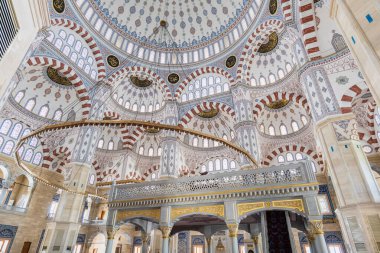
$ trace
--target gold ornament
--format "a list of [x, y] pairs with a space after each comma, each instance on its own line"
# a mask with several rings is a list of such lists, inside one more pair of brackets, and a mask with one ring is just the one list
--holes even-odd
[[162, 231], [162, 238], [169, 238], [169, 237], [172, 227], [166, 226], [160, 226], [160, 230]]
[[321, 220], [310, 220], [309, 223], [309, 229], [308, 229], [310, 234], [313, 235], [315, 235], [324, 234], [323, 227], [323, 221]]
[[237, 205], [238, 213], [239, 217], [251, 212], [259, 209], [263, 209], [264, 207], [264, 202], [259, 202], [255, 203], [241, 203]]
[[179, 217], [190, 214], [197, 213], [201, 213], [210, 214], [221, 217], [224, 217], [224, 205], [216, 205], [212, 206], [200, 206], [182, 207], [178, 207], [172, 208], [171, 213], [171, 221], [173, 221]]
[[148, 218], [153, 219], [159, 221], [160, 219], [160, 209], [158, 208], [154, 209], [136, 210], [120, 210], [117, 212], [116, 219], [118, 221], [124, 221], [131, 218], [138, 218], [136, 217]]
[[232, 237], [236, 237], [238, 232], [238, 224], [234, 223], [230, 224], [227, 224], [227, 225], [229, 232], [229, 236]]

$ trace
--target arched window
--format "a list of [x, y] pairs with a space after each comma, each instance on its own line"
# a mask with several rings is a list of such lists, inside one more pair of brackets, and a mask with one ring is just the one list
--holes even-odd
[[228, 165], [228, 161], [225, 157], [223, 160], [223, 164], [222, 168], [225, 170], [228, 170], [229, 169]]
[[25, 154], [23, 160], [27, 161], [25, 162], [30, 162], [32, 158], [33, 154], [33, 151], [30, 149], [28, 149]]
[[197, 147], [198, 145], [198, 139], [199, 138], [195, 137], [193, 139], [193, 146]]
[[281, 135], [287, 135], [288, 134], [286, 126], [283, 124], [281, 124], [280, 127], [280, 131]]
[[206, 172], [207, 170], [206, 165], [202, 165], [201, 168], [201, 172]]
[[215, 162], [215, 169], [216, 171], [220, 171], [221, 169], [221, 163], [220, 159], [216, 159]]
[[214, 170], [213, 165], [213, 161], [209, 161], [208, 164], [208, 171], [213, 171]]
[[306, 117], [303, 115], [301, 115], [301, 120], [304, 125], [307, 125], [308, 121]]
[[261, 86], [265, 86], [266, 85], [266, 81], [264, 77], [260, 77], [259, 79], [260, 83]]
[[160, 109], [160, 105], [158, 101], [155, 106], [155, 110], [159, 110]]
[[228, 141], [228, 138], [226, 134], [225, 135], [224, 133], [222, 138], [227, 141]]
[[149, 104], [148, 108], [148, 112], [152, 112], [153, 110], [153, 105], [151, 104]]
[[46, 105], [45, 105], [41, 107], [39, 112], [39, 116], [43, 117], [47, 117], [49, 111], [49, 107]]
[[214, 87], [210, 87], [209, 90], [209, 95], [214, 95], [215, 92]]
[[137, 111], [137, 103], [134, 103], [132, 107], [132, 111]]
[[41, 161], [42, 155], [42, 154], [38, 152], [38, 153], [35, 154], [34, 158], [32, 163], [36, 165], [39, 165]]
[[26, 104], [25, 107], [27, 110], [32, 111], [36, 103], [35, 99], [33, 98], [34, 99], [29, 99]]
[[278, 162], [280, 163], [284, 163], [285, 161], [284, 157], [281, 155], [279, 156], [278, 157]]
[[257, 86], [257, 83], [255, 78], [251, 78], [250, 81], [251, 86]]
[[292, 67], [290, 63], [286, 63], [286, 66], [285, 66], [288, 73], [292, 70]]
[[273, 126], [274, 125], [270, 125], [268, 129], [269, 135], [274, 136], [275, 134], [275, 130]]
[[272, 74], [270, 74], [269, 77], [269, 81], [270, 83], [274, 83], [276, 80], [275, 76]]
[[203, 139], [203, 147], [207, 148], [209, 146], [209, 142], [208, 139]]
[[69, 45], [73, 46], [74, 44], [74, 40], [75, 40], [73, 35], [71, 34], [70, 34], [67, 41]]
[[61, 121], [63, 114], [62, 110], [61, 109], [57, 109], [54, 114], [53, 118], [54, 120]]
[[118, 100], [118, 102], [121, 106], [123, 103], [123, 98], [121, 96]]
[[294, 159], [293, 155], [291, 153], [287, 153], [286, 157], [287, 161], [293, 161]]
[[236, 162], [235, 161], [231, 161], [230, 166], [231, 169], [236, 169]]
[[72, 61], [75, 63], [78, 58], [78, 57], [77, 53], [73, 52], [71, 55], [70, 60], [71, 58], [71, 62]]
[[125, 108], [129, 109], [130, 107], [130, 102], [128, 101], [126, 101], [125, 106]]
[[0, 129], [0, 133], [6, 135], [7, 135], [12, 125], [12, 122], [9, 120], [5, 120], [2, 124]]
[[141, 146], [140, 145], [139, 152], [140, 155], [144, 155], [144, 148], [145, 147]]
[[60, 39], [56, 39], [55, 43], [54, 44], [56, 48], [61, 49], [61, 48], [63, 44], [62, 40]]
[[296, 159], [297, 160], [303, 160], [304, 159], [301, 153], [296, 153], [296, 157], [295, 155]]
[[10, 135], [10, 137], [15, 138], [13, 139], [18, 139], [23, 128], [21, 124], [20, 123], [16, 123], [18, 124], [15, 124]]
[[98, 142], [98, 143], [97, 147], [101, 149], [102, 149], [104, 144], [104, 140], [102, 139], [101, 138]]
[[202, 89], [202, 97], [206, 97], [207, 95], [207, 90], [206, 89]]
[[187, 100], [187, 95], [186, 94], [182, 94], [182, 102], [186, 102]]
[[89, 180], [89, 184], [92, 185], [95, 183], [95, 175], [93, 174], [91, 174]]
[[145, 112], [146, 110], [146, 106], [144, 105], [143, 104], [140, 108], [140, 112]]
[[299, 127], [297, 122], [296, 121], [292, 121], [291, 125], [293, 130], [293, 132], [295, 132], [299, 130]]
[[222, 88], [221, 85], [217, 85], [216, 88], [216, 93], [221, 93], [222, 92]]
[[25, 129], [23, 132], [22, 137], [24, 137], [28, 135], [29, 133], [30, 135], [31, 130], [29, 129]]
[[30, 141], [29, 145], [33, 147], [36, 147], [38, 142], [38, 139], [35, 137], [33, 137]]
[[228, 83], [224, 83], [223, 86], [223, 88], [224, 92], [229, 91], [229, 87]]
[[151, 146], [148, 150], [148, 156], [153, 156], [154, 150]]
[[14, 147], [14, 142], [9, 140], [10, 141], [7, 141], [2, 151], [5, 154], [9, 155], [11, 154]]
[[20, 91], [16, 94], [15, 98], [14, 98], [17, 103], [20, 103], [23, 98], [25, 94], [25, 92], [24, 91]]
[[281, 79], [285, 77], [285, 74], [283, 70], [281, 69], [279, 69], [278, 72], [279, 79]]
[[111, 141], [109, 141], [108, 146], [108, 150], [113, 150], [114, 148], [114, 143], [111, 139]]
[[160, 146], [157, 151], [157, 155], [160, 156], [161, 156], [162, 152], [162, 148]]
[[265, 133], [265, 129], [264, 124], [261, 124], [259, 128], [260, 130], [260, 132]]

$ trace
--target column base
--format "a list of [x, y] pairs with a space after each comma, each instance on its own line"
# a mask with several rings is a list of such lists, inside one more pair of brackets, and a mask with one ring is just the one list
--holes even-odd
[[44, 241], [42, 245], [42, 252], [53, 252], [51, 253], [58, 252], [62, 252], [67, 253], [72, 252], [75, 246], [80, 228], [81, 224], [76, 223], [54, 222], [47, 223]]

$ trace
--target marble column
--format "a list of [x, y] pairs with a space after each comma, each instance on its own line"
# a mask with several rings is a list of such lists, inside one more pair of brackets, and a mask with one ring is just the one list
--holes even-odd
[[308, 226], [308, 238], [312, 247], [313, 253], [329, 253], [326, 242], [324, 237], [323, 224], [322, 220], [310, 220]]
[[262, 247], [262, 252], [267, 253], [269, 250], [268, 240], [267, 231], [267, 225], [266, 216], [266, 212], [261, 212], [261, 229]]
[[160, 230], [162, 231], [162, 248], [161, 253], [169, 253], [169, 236], [171, 231], [171, 227], [167, 226], [160, 226]]
[[141, 235], [142, 241], [142, 253], [147, 253], [148, 249], [148, 235], [144, 233]]
[[115, 235], [118, 230], [118, 228], [113, 226], [107, 226], [107, 240], [106, 249], [105, 253], [113, 253], [114, 239]]
[[208, 248], [208, 253], [212, 253], [212, 238], [211, 237], [207, 237], [206, 239]]
[[229, 232], [229, 236], [231, 241], [231, 248], [230, 252], [233, 253], [239, 253], [238, 242], [237, 236], [238, 232], [238, 224], [236, 223], [234, 224], [227, 224]]
[[255, 234], [257, 235], [253, 235], [252, 238], [254, 246], [254, 253], [258, 253], [260, 252], [259, 247], [259, 235]]

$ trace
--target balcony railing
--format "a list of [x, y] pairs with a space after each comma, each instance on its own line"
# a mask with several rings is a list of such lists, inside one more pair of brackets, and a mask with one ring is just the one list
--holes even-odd
[[13, 7], [10, 0], [1, 0], [0, 3], [0, 59], [3, 57], [6, 51], [12, 42], [16, 35], [18, 30], [18, 26], [15, 17], [13, 10]]
[[0, 205], [0, 210], [4, 210], [8, 211], [21, 213], [25, 213], [27, 212], [27, 208], [17, 207], [18, 206], [4, 205]]
[[316, 183], [316, 178], [310, 161], [301, 161], [296, 163], [253, 170], [239, 171], [203, 176], [181, 178], [174, 180], [167, 180], [125, 185], [119, 185], [113, 186], [111, 201], [124, 201], [161, 198], [170, 196], [171, 197], [203, 193], [209, 194], [222, 192], [247, 191], [251, 191], [257, 189], [274, 189], [280, 186], [291, 187], [293, 186], [312, 185]]

